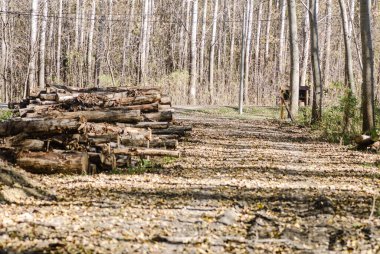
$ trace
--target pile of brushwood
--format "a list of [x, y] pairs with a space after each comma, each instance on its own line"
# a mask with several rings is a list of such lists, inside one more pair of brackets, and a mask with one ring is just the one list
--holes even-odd
[[34, 173], [50, 174], [54, 173], [75, 174], [89, 174], [131, 167], [140, 161], [158, 156], [171, 157], [179, 157], [178, 140], [191, 132], [191, 126], [184, 126], [174, 121], [170, 97], [163, 95], [158, 89], [152, 88], [111, 87], [105, 88], [77, 88], [59, 85], [51, 85], [34, 96], [30, 96], [19, 104], [13, 105], [14, 117], [0, 124], [0, 153], [3, 158], [16, 164], [28, 171]]

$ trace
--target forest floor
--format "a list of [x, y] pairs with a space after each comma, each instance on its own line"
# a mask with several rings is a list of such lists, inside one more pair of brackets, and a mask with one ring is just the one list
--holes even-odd
[[[229, 110], [182, 110], [176, 115], [180, 122], [194, 125], [194, 133], [180, 144], [184, 155], [181, 159], [167, 160], [163, 168], [136, 175], [117, 174], [89, 176], [37, 176], [23, 175], [10, 177], [2, 176], [1, 196], [9, 202], [0, 204], [0, 253], [20, 252], [33, 253], [49, 252], [62, 253], [291, 253], [361, 252], [375, 253], [380, 251], [380, 198], [374, 203], [380, 189], [380, 156], [321, 141], [309, 129], [292, 125], [262, 116], [247, 116], [240, 118]], [[34, 183], [22, 194], [16, 195], [24, 185], [17, 183], [17, 179], [32, 179]], [[14, 184], [4, 185], [6, 179]], [[18, 197], [12, 202], [12, 194]]]

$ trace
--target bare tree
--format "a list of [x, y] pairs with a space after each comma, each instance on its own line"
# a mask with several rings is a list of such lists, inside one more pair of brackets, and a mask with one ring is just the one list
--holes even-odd
[[61, 47], [62, 43], [62, 22], [63, 16], [62, 18], [63, 4], [63, 0], [59, 0], [58, 15], [58, 24], [57, 39], [56, 66], [56, 81], [60, 82], [61, 66], [61, 55], [62, 51]]
[[93, 79], [92, 78], [93, 74], [92, 70], [93, 48], [93, 41], [95, 25], [96, 5], [96, 0], [93, 0], [92, 2], [91, 13], [91, 17], [89, 33], [88, 38], [87, 58], [87, 84], [89, 84], [91, 83]]
[[319, 48], [318, 25], [318, 12], [317, 14], [318, 6], [318, 0], [310, 0], [309, 4], [311, 12], [313, 12], [309, 15], [311, 30], [310, 28], [311, 56], [313, 75], [313, 93], [312, 116], [312, 124], [320, 122], [322, 115], [323, 85], [322, 87], [321, 72], [319, 54]]
[[190, 62], [191, 60], [190, 74], [189, 95], [189, 103], [192, 104], [196, 104], [196, 93], [197, 71], [197, 37], [198, 15], [198, 0], [193, 0], [192, 22], [191, 43], [191, 57]]
[[8, 102], [7, 93], [7, 69], [8, 55], [7, 34], [7, 29], [8, 19], [7, 15], [8, 5], [6, 0], [1, 0], [1, 30], [2, 34], [1, 39], [1, 50], [0, 71], [0, 75], [1, 75], [0, 79], [1, 97], [2, 101]]
[[30, 90], [35, 88], [35, 84], [36, 80], [35, 78], [36, 66], [36, 49], [37, 45], [38, 13], [39, 1], [37, 0], [33, 0], [32, 2], [31, 17], [31, 25], [30, 40], [29, 65], [28, 82], [25, 91], [24, 95], [25, 99], [30, 93]]
[[361, 32], [362, 52], [363, 70], [362, 74], [363, 78], [362, 89], [362, 101], [363, 129], [363, 133], [367, 133], [375, 128], [374, 98], [374, 69], [373, 48], [372, 43], [371, 20], [371, 6], [370, 1], [360, 1], [360, 24]]
[[353, 69], [352, 49], [351, 46], [351, 32], [349, 29], [349, 23], [346, 4], [344, 0], [339, 0], [339, 3], [341, 11], [341, 16], [343, 28], [344, 41], [345, 47], [345, 77], [346, 83], [350, 89], [353, 94], [355, 94], [355, 85]]
[[200, 50], [199, 67], [199, 74], [201, 83], [202, 83], [204, 75], [204, 63], [205, 51], [206, 37], [206, 33], [207, 23], [206, 25], [207, 19], [207, 14], [208, 4], [208, 0], [204, 0], [203, 5], [203, 12], [202, 23], [201, 42]]
[[219, 0], [214, 0], [214, 9], [212, 31], [211, 44], [210, 51], [209, 70], [209, 88], [210, 100], [210, 104], [214, 104], [215, 100], [214, 95], [214, 69], [215, 47], [217, 35], [218, 14], [218, 4]]
[[289, 19], [290, 41], [290, 50], [291, 60], [290, 72], [291, 74], [290, 83], [291, 99], [290, 106], [291, 118], [295, 117], [298, 113], [299, 103], [299, 74], [300, 70], [299, 63], [299, 53], [298, 38], [297, 13], [296, 4], [295, 0], [288, 0], [288, 5], [289, 13], [288, 17]]
[[39, 58], [39, 87], [41, 88], [45, 88], [45, 65], [46, 45], [46, 33], [47, 29], [48, 9], [48, 0], [43, 0], [43, 15], [41, 25], [40, 45]]

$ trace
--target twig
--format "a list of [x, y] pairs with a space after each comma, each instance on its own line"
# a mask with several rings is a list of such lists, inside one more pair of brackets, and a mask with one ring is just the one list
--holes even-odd
[[371, 212], [369, 218], [369, 220], [372, 220], [376, 207], [376, 200], [377, 198], [375, 194], [373, 197], [373, 200]]

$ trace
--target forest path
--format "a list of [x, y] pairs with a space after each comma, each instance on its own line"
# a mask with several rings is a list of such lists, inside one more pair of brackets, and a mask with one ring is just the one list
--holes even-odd
[[54, 250], [59, 253], [85, 252], [106, 253], [204, 253], [254, 253], [283, 252], [316, 253], [347, 250], [361, 251], [365, 250], [380, 251], [380, 208], [377, 204], [373, 210], [373, 198], [380, 190], [380, 171], [378, 167], [379, 155], [348, 150], [344, 147], [319, 141], [311, 136], [307, 129], [295, 127], [288, 124], [266, 119], [242, 119], [224, 117], [190, 110], [182, 110], [178, 115], [178, 120], [194, 126], [194, 134], [181, 143], [184, 156], [180, 159], [171, 161], [159, 171], [140, 175], [111, 175], [63, 177], [59, 176], [44, 177], [40, 180], [59, 197], [58, 201], [46, 201], [30, 200], [20, 204], [0, 204], [2, 215], [0, 223], [0, 248], [35, 251]]

